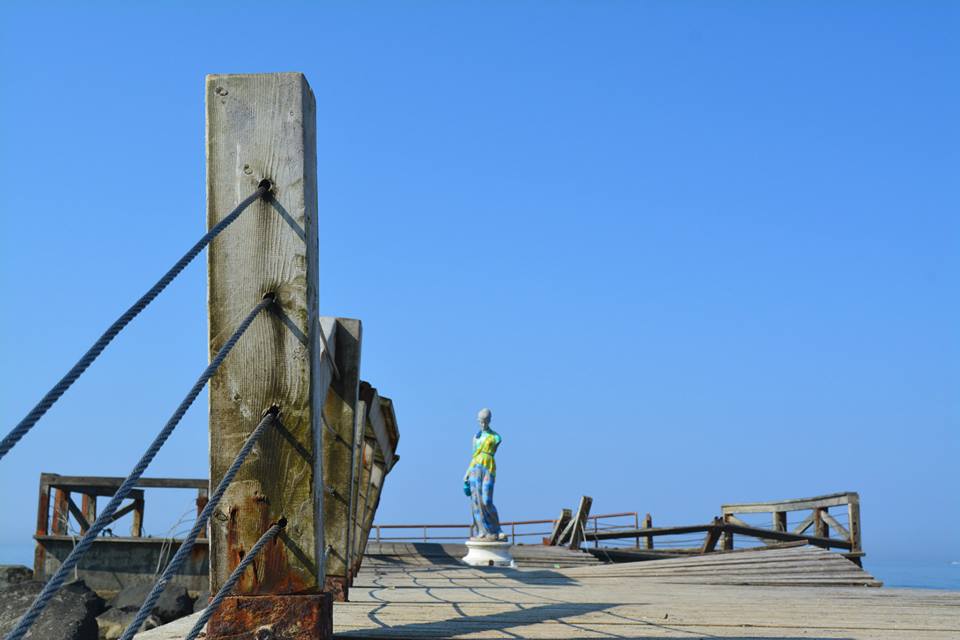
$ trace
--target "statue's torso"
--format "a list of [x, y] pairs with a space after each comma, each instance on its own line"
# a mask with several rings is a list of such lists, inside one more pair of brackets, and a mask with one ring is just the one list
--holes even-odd
[[471, 466], [479, 465], [485, 468], [493, 474], [496, 472], [495, 453], [501, 441], [501, 436], [492, 430], [480, 430], [473, 439], [473, 455], [471, 461]]

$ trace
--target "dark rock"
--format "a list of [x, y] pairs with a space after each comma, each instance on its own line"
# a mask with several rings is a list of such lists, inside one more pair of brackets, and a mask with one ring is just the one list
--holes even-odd
[[0, 591], [12, 585], [27, 581], [32, 580], [33, 574], [32, 570], [26, 566], [18, 565], [0, 565]]
[[[194, 599], [190, 597], [185, 587], [171, 584], [164, 590], [151, 613], [157, 616], [164, 624], [193, 613]], [[153, 583], [140, 583], [123, 587], [110, 602], [110, 606], [115, 609], [137, 611], [146, 599], [153, 587]]]
[[[117, 609], [111, 608], [97, 617], [96, 620], [99, 627], [99, 636], [100, 640], [115, 640], [119, 638], [123, 632], [133, 621], [137, 613], [137, 609]], [[153, 629], [163, 624], [157, 616], [151, 615], [145, 621], [142, 626], [138, 631]]]
[[[85, 585], [81, 580], [64, 586], [54, 597], [34, 623], [25, 637], [29, 640], [98, 640], [98, 628], [96, 616], [103, 609], [104, 601]], [[5, 588], [0, 595], [0, 636], [5, 635], [13, 629], [20, 618], [28, 609], [42, 589], [44, 583], [36, 581], [25, 581]]]
[[193, 612], [195, 613], [203, 609], [208, 605], [211, 594], [208, 590], [204, 590], [199, 593], [194, 603]]

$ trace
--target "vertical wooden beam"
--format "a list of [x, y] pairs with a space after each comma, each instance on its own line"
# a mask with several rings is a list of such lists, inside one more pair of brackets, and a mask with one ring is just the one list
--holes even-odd
[[[87, 523], [92, 524], [95, 522], [97, 514], [97, 506], [96, 501], [97, 497], [95, 494], [87, 493], [82, 494], [81, 509], [83, 515]], [[87, 527], [83, 526], [81, 532], [82, 533], [86, 533]]]
[[[724, 551], [729, 551], [734, 549], [734, 534], [729, 531], [724, 531], [721, 546]], [[726, 524], [730, 522], [730, 514], [723, 514], [723, 523]]]
[[54, 498], [53, 513], [51, 531], [52, 535], [68, 535], [69, 513], [69, 504], [68, 506], [69, 493], [64, 489], [57, 487], [54, 491]]
[[813, 514], [814, 518], [813, 522], [814, 528], [814, 536], [825, 538], [829, 537], [829, 527], [823, 518], [823, 513], [827, 509], [820, 507], [813, 509]]
[[211, 485], [215, 487], [264, 412], [274, 404], [280, 407], [280, 420], [266, 431], [240, 470], [211, 520], [210, 561], [211, 592], [215, 592], [264, 531], [285, 515], [290, 524], [238, 583], [234, 592], [241, 595], [319, 592], [323, 585], [323, 465], [321, 411], [327, 389], [319, 382], [321, 347], [318, 331], [318, 255], [315, 114], [315, 98], [304, 76], [298, 73], [247, 75], [210, 75], [206, 81], [208, 227], [215, 224], [265, 179], [272, 183], [271, 197], [255, 203], [211, 244], [208, 256], [209, 349], [213, 355], [265, 293], [275, 293], [276, 304], [253, 323], [210, 382], [210, 433]]
[[[644, 518], [643, 525], [644, 528], [652, 528], [653, 524], [651, 514], [647, 513]], [[649, 550], [653, 549], [654, 545], [653, 536], [645, 536], [645, 548]]]
[[[325, 581], [324, 501], [325, 495], [323, 406], [327, 396], [336, 349], [335, 339], [323, 343], [318, 308], [318, 242], [315, 99], [305, 78], [300, 72], [250, 75], [213, 75], [206, 78], [208, 228], [266, 180], [272, 187], [270, 195], [253, 205], [211, 244], [208, 255], [209, 349], [213, 355], [237, 327], [237, 323], [269, 292], [275, 295], [275, 304], [252, 324], [210, 382], [210, 426], [211, 486], [216, 486], [265, 411], [278, 405], [281, 417], [262, 436], [223, 497], [210, 525], [210, 592], [216, 591], [261, 535], [284, 516], [289, 524], [261, 553], [208, 624], [208, 639], [251, 635], [264, 622], [249, 614], [261, 607], [278, 612], [271, 617], [272, 635], [291, 639], [314, 638], [331, 634], [331, 598], [322, 592]], [[329, 318], [326, 327], [333, 336]]]
[[[50, 507], [50, 479], [53, 474], [41, 473], [39, 488], [37, 518], [35, 534], [38, 536], [45, 536], [49, 534]], [[43, 580], [45, 576], [45, 548], [38, 540], [35, 547], [34, 568], [34, 580]]]
[[141, 494], [133, 499], [133, 503], [134, 507], [133, 512], [131, 528], [131, 537], [142, 537], [143, 533], [143, 521], [145, 501], [141, 491]]
[[851, 551], [856, 552], [862, 551], [860, 516], [859, 494], [852, 493], [848, 495], [850, 500], [848, 504], [848, 530], [850, 535]]
[[787, 512], [783, 511], [774, 511], [772, 514], [772, 518], [773, 530], [783, 532], [787, 531]]
[[[195, 501], [197, 512], [198, 518], [209, 501], [209, 490], [205, 488], [198, 489], [196, 501]], [[201, 531], [198, 537], [204, 540], [207, 536], [207, 528]]]
[[323, 455], [324, 481], [327, 491], [323, 512], [326, 547], [328, 551], [325, 572], [325, 589], [337, 601], [346, 601], [348, 596], [350, 560], [351, 508], [354, 460], [354, 441], [356, 432], [362, 334], [361, 321], [353, 319], [337, 318], [335, 325], [335, 369], [339, 374], [330, 384], [323, 410], [323, 414], [328, 431], [323, 442]]
[[350, 517], [350, 556], [349, 577], [351, 582], [357, 571], [361, 562], [360, 553], [360, 545], [362, 518], [366, 487], [365, 483], [369, 473], [369, 465], [372, 465], [372, 456], [368, 463], [365, 451], [368, 445], [365, 440], [369, 412], [371, 404], [376, 401], [376, 390], [367, 382], [361, 381], [358, 395], [357, 412], [354, 436], [353, 461], [351, 472]]

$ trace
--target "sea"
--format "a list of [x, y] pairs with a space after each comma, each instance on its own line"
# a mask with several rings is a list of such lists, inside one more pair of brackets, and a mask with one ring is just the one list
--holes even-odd
[[960, 590], [960, 560], [953, 561], [873, 559], [869, 555], [863, 559], [864, 569], [876, 578], [884, 583], [886, 587]]

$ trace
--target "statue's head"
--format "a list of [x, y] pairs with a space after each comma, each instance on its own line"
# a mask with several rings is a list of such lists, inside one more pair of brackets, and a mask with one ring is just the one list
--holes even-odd
[[490, 424], [492, 417], [492, 412], [487, 408], [483, 408], [478, 412], [477, 417], [478, 421], [482, 427], [486, 427]]

